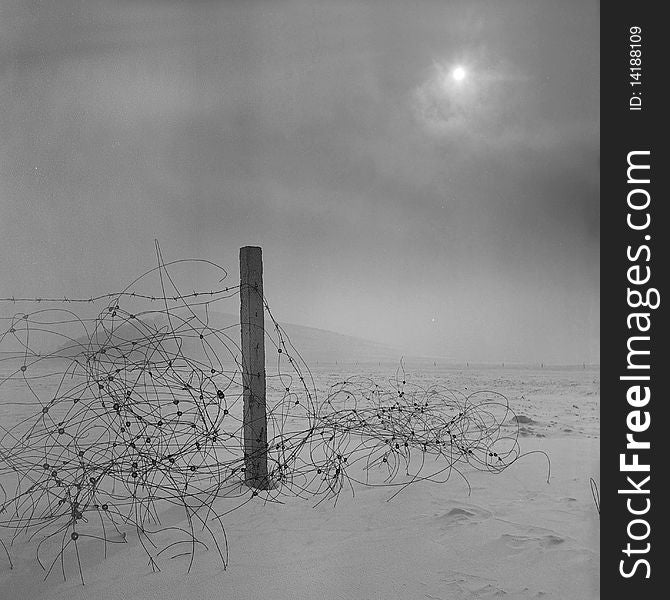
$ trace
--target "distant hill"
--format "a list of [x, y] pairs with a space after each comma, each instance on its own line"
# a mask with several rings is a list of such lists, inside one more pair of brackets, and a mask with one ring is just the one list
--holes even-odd
[[[286, 323], [279, 323], [290, 343], [308, 365], [318, 363], [389, 362], [399, 362], [402, 353], [395, 348], [369, 340], [321, 329]], [[133, 325], [129, 323], [115, 329], [113, 334], [102, 330], [90, 340], [84, 337], [80, 337], [60, 346], [55, 350], [59, 356], [71, 357], [82, 352], [95, 351], [102, 345], [108, 346], [118, 344], [124, 341], [150, 339], [158, 331], [169, 332], [167, 320], [162, 314]], [[228, 346], [239, 344], [240, 333], [239, 316], [210, 311], [208, 315], [208, 324], [210, 328], [223, 331], [235, 343]], [[200, 356], [202, 347], [198, 336], [194, 332], [183, 338], [183, 352], [194, 357]], [[274, 348], [266, 343], [266, 355], [268, 360], [273, 360]], [[266, 330], [272, 334], [272, 323], [266, 319]], [[225, 361], [227, 357], [219, 357]], [[204, 315], [200, 315], [204, 322]]]
[[326, 330], [293, 324], [280, 324], [288, 336], [291, 343], [308, 364], [316, 362], [368, 362], [389, 361], [398, 362], [402, 355], [400, 351], [392, 347], [362, 338], [346, 335]]

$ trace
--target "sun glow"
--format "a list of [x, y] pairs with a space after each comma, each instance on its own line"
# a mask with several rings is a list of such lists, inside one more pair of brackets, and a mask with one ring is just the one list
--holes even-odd
[[459, 82], [466, 78], [466, 71], [463, 67], [459, 66], [455, 67], [452, 72], [452, 77], [455, 81]]

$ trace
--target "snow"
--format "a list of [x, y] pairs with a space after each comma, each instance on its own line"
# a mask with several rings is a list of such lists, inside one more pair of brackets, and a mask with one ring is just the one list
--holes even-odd
[[[153, 573], [133, 530], [109, 546], [106, 559], [99, 544], [87, 543], [80, 546], [85, 585], [81, 585], [75, 563], [66, 564], [67, 580], [57, 570], [45, 581], [35, 558], [35, 547], [22, 536], [12, 544], [8, 530], [0, 530], [12, 556], [13, 571], [0, 548], [0, 598], [33, 600], [220, 599], [421, 599], [459, 600], [492, 598], [599, 599], [599, 520], [589, 481], [599, 479], [599, 370], [595, 368], [470, 367], [425, 363], [406, 364], [408, 380], [421, 385], [439, 383], [460, 391], [492, 390], [506, 394], [519, 420], [521, 451], [528, 454], [499, 474], [466, 472], [468, 482], [455, 475], [446, 484], [416, 483], [392, 498], [397, 488], [355, 486], [342, 492], [336, 504], [289, 497], [282, 504], [265, 502], [262, 494], [223, 518], [231, 557], [225, 571], [215, 550], [199, 551], [189, 574], [187, 557], [163, 561], [161, 572]], [[351, 374], [366, 374], [383, 381], [393, 376], [394, 366], [387, 363], [311, 366], [318, 390]], [[232, 507], [231, 500], [219, 499], [216, 510]], [[551, 477], [547, 484], [548, 462], [543, 453], [551, 460]]]

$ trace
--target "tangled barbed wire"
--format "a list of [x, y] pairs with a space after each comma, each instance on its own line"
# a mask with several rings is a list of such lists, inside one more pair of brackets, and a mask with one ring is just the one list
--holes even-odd
[[[126, 542], [127, 532], [134, 532], [153, 570], [159, 570], [163, 558], [187, 557], [189, 571], [199, 551], [215, 548], [224, 569], [229, 561], [223, 517], [255, 498], [276, 503], [290, 496], [335, 503], [344, 486], [375, 485], [395, 487], [394, 495], [416, 481], [444, 482], [455, 472], [467, 482], [467, 467], [497, 474], [519, 459], [518, 428], [506, 397], [493, 391], [467, 395], [437, 384], [426, 388], [408, 382], [402, 365], [384, 385], [360, 376], [336, 382], [320, 401], [311, 372], [272, 314], [266, 299], [267, 397], [267, 485], [261, 490], [244, 485], [243, 386], [238, 320], [217, 311], [239, 295], [240, 285], [182, 293], [174, 269], [202, 267], [212, 270], [219, 284], [225, 282], [227, 271], [204, 259], [165, 262], [157, 245], [158, 266], [141, 275], [121, 291], [90, 298], [1, 298], [23, 309], [3, 318], [0, 340], [0, 527], [11, 532], [11, 544], [22, 535], [36, 545], [36, 558], [47, 577], [59, 566], [64, 578], [68, 561], [74, 559], [82, 582], [81, 548], [101, 543], [106, 557], [109, 545]], [[90, 312], [73, 310], [72, 303], [83, 304]]]

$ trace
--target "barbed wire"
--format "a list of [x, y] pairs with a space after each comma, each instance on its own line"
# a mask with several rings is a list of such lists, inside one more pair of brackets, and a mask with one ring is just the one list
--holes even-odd
[[[127, 532], [134, 532], [152, 570], [159, 570], [165, 558], [187, 557], [189, 571], [198, 553], [213, 548], [225, 570], [229, 556], [223, 518], [251, 501], [280, 502], [291, 496], [320, 502], [336, 499], [345, 487], [378, 485], [396, 488], [391, 498], [414, 482], [446, 482], [454, 473], [467, 482], [468, 468], [498, 474], [521, 457], [518, 426], [505, 395], [484, 391], [467, 395], [440, 385], [421, 387], [408, 381], [402, 363], [393, 377], [381, 385], [370, 378], [357, 376], [339, 381], [320, 400], [311, 372], [272, 313], [265, 298], [268, 398], [267, 483], [260, 490], [246, 486], [243, 423], [243, 385], [239, 338], [240, 322], [221, 323], [216, 310], [239, 295], [240, 285], [182, 294], [173, 269], [208, 267], [221, 285], [228, 273], [213, 262], [196, 259], [164, 262], [157, 244], [158, 266], [144, 273], [119, 292], [87, 298], [3, 298], [0, 303], [40, 305], [38, 309], [18, 312], [3, 318], [0, 333], [0, 407], [5, 413], [0, 430], [0, 526], [11, 532], [11, 544], [22, 536], [35, 545], [37, 560], [47, 578], [58, 568], [66, 578], [66, 566], [73, 557], [83, 584], [82, 550], [100, 543], [106, 556], [110, 545], [127, 543]], [[78, 302], [97, 308], [87, 317], [63, 305]], [[155, 292], [142, 291], [143, 285], [155, 286]], [[11, 555], [2, 541], [11, 568]]]
[[599, 516], [601, 512], [600, 507], [600, 494], [598, 485], [596, 481], [591, 477], [589, 481], [592, 497], [597, 511]]

